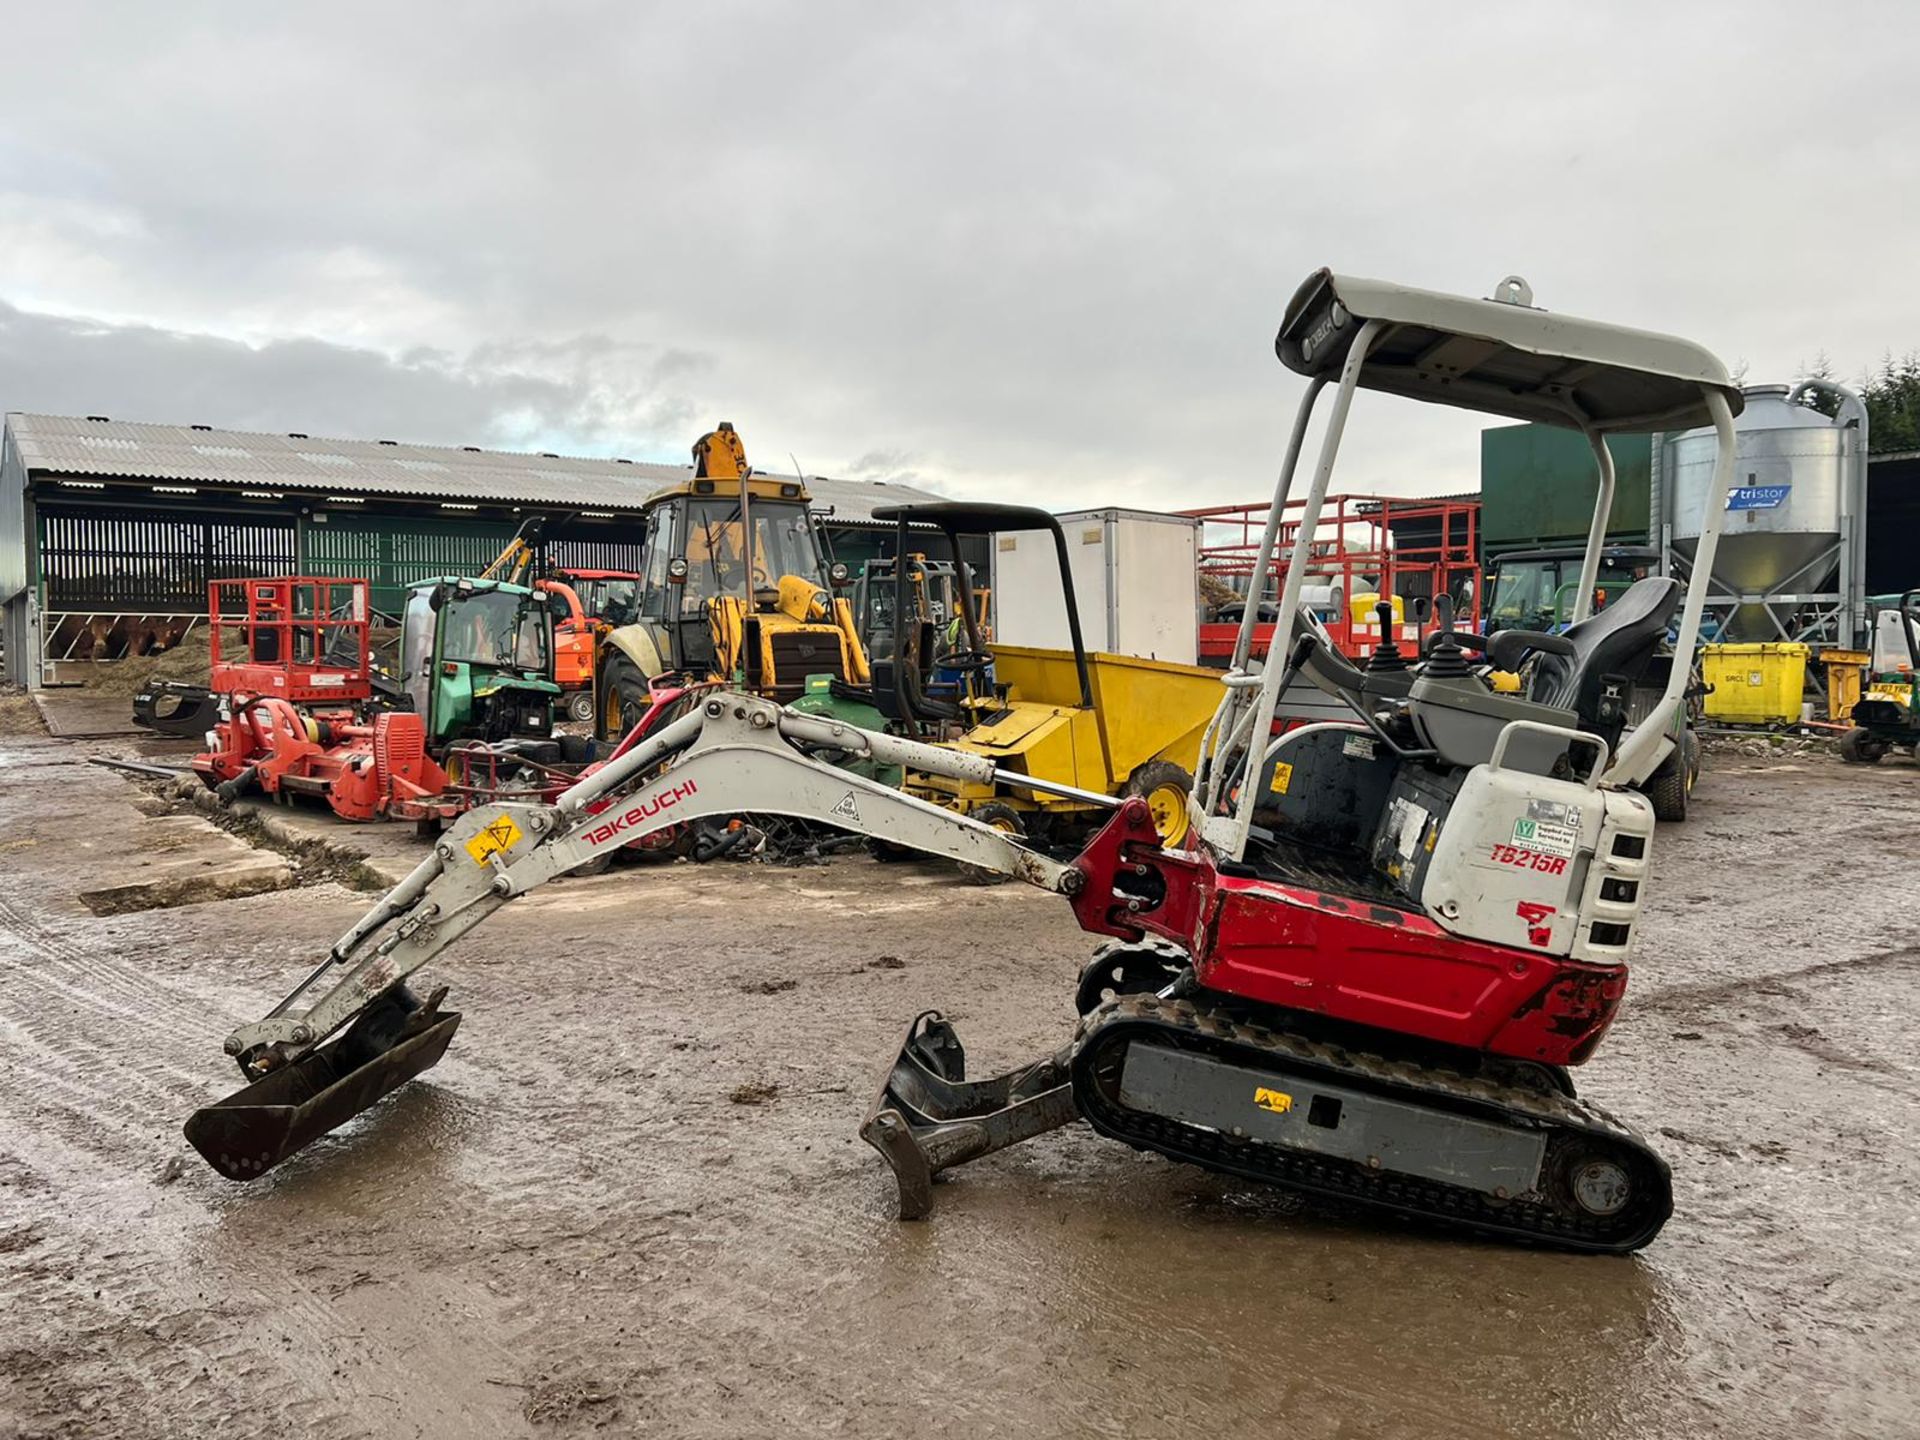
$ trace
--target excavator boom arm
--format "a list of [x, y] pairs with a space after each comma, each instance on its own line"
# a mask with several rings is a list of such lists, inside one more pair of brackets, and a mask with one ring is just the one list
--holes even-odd
[[[993, 780], [991, 760], [787, 711], [765, 699], [720, 691], [682, 718], [566, 791], [551, 805], [504, 803], [477, 807], [439, 838], [432, 854], [334, 945], [325, 961], [267, 1017], [236, 1029], [225, 1046], [251, 1074], [265, 1074], [308, 1053], [512, 899], [651, 833], [702, 818], [761, 811], [814, 820], [962, 862], [1070, 896], [1080, 888], [1081, 872], [1023, 847], [1002, 832], [830, 764], [810, 752], [835, 751], [983, 783]], [[302, 1009], [299, 1001], [340, 970], [347, 972]]]

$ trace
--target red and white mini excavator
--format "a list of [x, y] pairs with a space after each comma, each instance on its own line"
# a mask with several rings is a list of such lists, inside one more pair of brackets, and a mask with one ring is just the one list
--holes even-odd
[[[659, 828], [707, 816], [767, 811], [817, 820], [1010, 875], [1064, 896], [1084, 929], [1107, 938], [1082, 975], [1078, 1025], [1057, 1051], [1003, 1077], [967, 1080], [960, 1040], [936, 1011], [916, 1018], [861, 1128], [895, 1173], [903, 1217], [925, 1214], [936, 1173], [1077, 1119], [1126, 1144], [1213, 1170], [1483, 1234], [1596, 1252], [1630, 1252], [1654, 1238], [1672, 1209], [1667, 1167], [1635, 1131], [1577, 1095], [1569, 1071], [1591, 1058], [1619, 1007], [1647, 893], [1653, 814], [1633, 788], [1665, 759], [1688, 668], [1677, 664], [1653, 712], [1629, 727], [1628, 695], [1660, 645], [1692, 653], [1723, 513], [1709, 502], [1690, 584], [1650, 577], [1561, 633], [1463, 634], [1446, 614], [1415, 655], [1386, 642], [1360, 663], [1342, 656], [1299, 604], [1304, 567], [1291, 567], [1278, 613], [1294, 617], [1290, 642], [1255, 662], [1250, 605], [1204, 746], [1183, 847], [1163, 848], [1144, 801], [1124, 799], [1082, 852], [1061, 859], [827, 762], [849, 756], [977, 782], [1046, 787], [966, 755], [720, 690], [548, 804], [488, 804], [466, 815], [278, 1007], [225, 1042], [251, 1083], [188, 1121], [189, 1139], [223, 1175], [249, 1180], [438, 1061], [461, 1018], [409, 990], [412, 973], [513, 898]], [[1300, 522], [1310, 534], [1325, 498], [1353, 397], [1360, 387], [1583, 432], [1598, 473], [1581, 596], [1591, 596], [1614, 486], [1607, 435], [1715, 426], [1721, 494], [1730, 482], [1738, 391], [1713, 355], [1683, 340], [1547, 313], [1515, 277], [1484, 301], [1319, 272], [1293, 296], [1276, 342], [1280, 360], [1307, 380], [1255, 575], [1266, 575], [1317, 400], [1333, 391]], [[1275, 711], [1310, 691], [1325, 717], [1275, 734]], [[1494, 671], [1519, 674], [1520, 690], [1490, 683]]]

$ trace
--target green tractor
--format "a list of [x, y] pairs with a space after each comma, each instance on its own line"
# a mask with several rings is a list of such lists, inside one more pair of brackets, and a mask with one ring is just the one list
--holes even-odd
[[579, 759], [553, 733], [554, 713], [561, 692], [553, 677], [553, 618], [551, 597], [515, 583], [465, 577], [441, 577], [412, 583], [407, 589], [401, 628], [400, 685], [414, 712], [422, 718], [429, 752], [440, 755], [457, 741], [476, 740], [522, 752], [537, 760]]
[[1892, 749], [1906, 750], [1920, 761], [1920, 704], [1916, 704], [1915, 681], [1920, 675], [1920, 591], [1908, 591], [1891, 604], [1876, 596], [1872, 602], [1873, 646], [1865, 694], [1852, 708], [1853, 727], [1840, 741], [1841, 758], [1850, 763], [1875, 764]]

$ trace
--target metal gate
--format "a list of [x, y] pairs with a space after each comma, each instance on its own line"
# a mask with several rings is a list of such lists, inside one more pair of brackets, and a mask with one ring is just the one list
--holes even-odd
[[101, 507], [38, 505], [40, 585], [45, 598], [38, 615], [40, 684], [79, 678], [64, 667], [168, 648], [204, 621], [208, 581], [285, 574], [293, 571], [299, 554], [294, 517], [274, 512], [242, 518], [188, 510], [131, 514]]

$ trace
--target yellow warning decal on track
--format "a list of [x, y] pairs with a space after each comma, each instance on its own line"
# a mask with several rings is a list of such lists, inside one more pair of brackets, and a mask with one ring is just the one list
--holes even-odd
[[1290, 784], [1293, 768], [1291, 764], [1283, 762], [1276, 762], [1269, 789], [1274, 793], [1283, 795], [1287, 793]]
[[477, 834], [466, 843], [466, 849], [476, 864], [484, 864], [491, 855], [508, 851], [523, 838], [522, 832], [510, 816], [503, 815], [490, 822]]
[[1254, 1093], [1254, 1102], [1257, 1107], [1279, 1114], [1287, 1113], [1291, 1109], [1293, 1102], [1289, 1094], [1258, 1086]]

